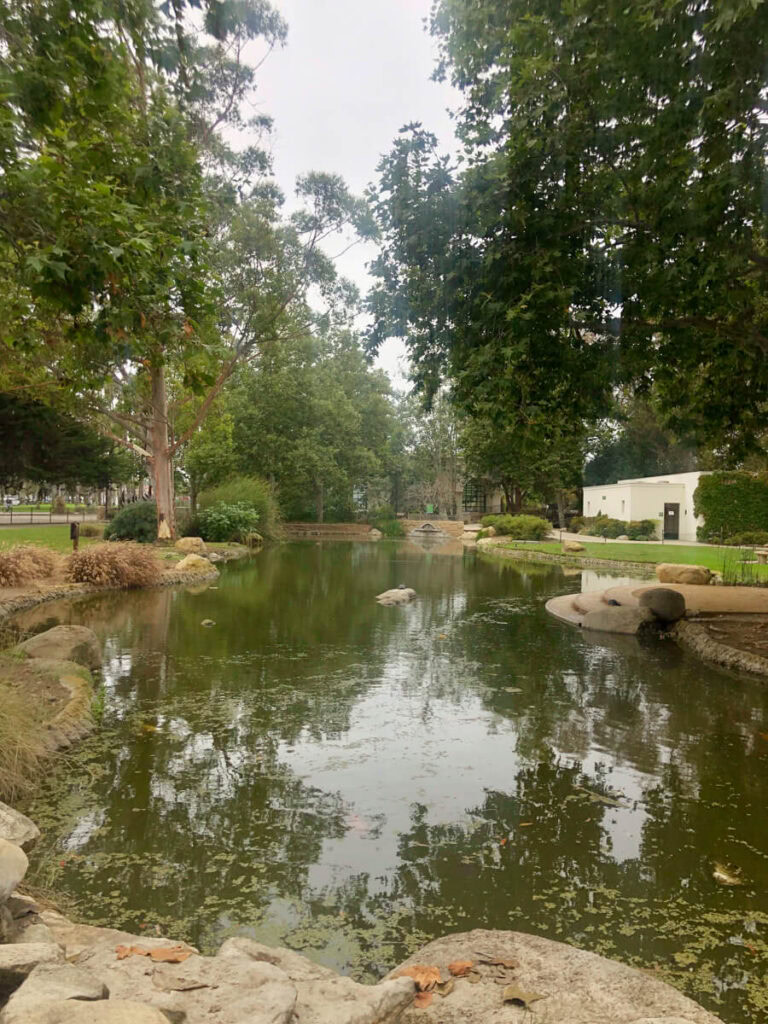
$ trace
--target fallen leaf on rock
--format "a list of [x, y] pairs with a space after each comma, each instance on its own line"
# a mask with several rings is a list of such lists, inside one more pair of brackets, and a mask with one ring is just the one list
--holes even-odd
[[714, 862], [713, 879], [722, 885], [731, 886], [742, 885], [744, 880], [740, 877], [740, 869], [731, 869], [727, 866], [718, 862]]
[[512, 984], [507, 986], [504, 990], [503, 995], [503, 1002], [513, 1004], [527, 1009], [532, 1003], [547, 997], [543, 994], [541, 994], [531, 991], [525, 991], [516, 984]]
[[443, 998], [449, 995], [453, 992], [455, 985], [453, 978], [448, 979], [448, 980], [437, 985], [436, 989]]
[[478, 971], [474, 970], [467, 975], [467, 979], [470, 984], [476, 984], [482, 981], [482, 976]]
[[453, 977], [465, 977], [474, 966], [474, 961], [456, 961], [449, 964], [447, 969]]
[[192, 951], [180, 945], [170, 947], [157, 947], [152, 949], [149, 954], [152, 960], [156, 962], [175, 963], [183, 963], [188, 957], [192, 955]]
[[134, 946], [118, 945], [115, 949], [118, 960], [122, 960], [132, 955], [146, 956], [150, 952], [145, 947], [133, 945]]
[[415, 994], [413, 1006], [420, 1009], [426, 1009], [431, 1003], [433, 999], [433, 992], [422, 991]]
[[413, 979], [419, 992], [425, 992], [433, 988], [441, 982], [441, 973], [439, 968], [432, 966], [415, 965], [401, 969], [394, 977], [406, 976]]

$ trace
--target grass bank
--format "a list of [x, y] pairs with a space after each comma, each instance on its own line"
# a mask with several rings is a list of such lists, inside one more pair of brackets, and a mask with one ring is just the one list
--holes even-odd
[[[72, 552], [72, 543], [70, 537], [70, 529], [67, 523], [58, 525], [20, 526], [0, 526], [0, 547], [8, 547], [20, 544], [34, 544], [44, 546], [60, 552]], [[101, 538], [80, 537], [80, 547], [97, 542]]]
[[751, 556], [751, 550], [742, 548], [687, 545], [667, 545], [650, 543], [592, 542], [585, 539], [580, 541], [586, 550], [581, 554], [564, 555], [560, 542], [525, 543], [510, 541], [493, 546], [501, 549], [539, 552], [576, 562], [580, 558], [618, 562], [657, 564], [664, 562], [678, 564], [692, 564], [705, 566], [714, 572], [720, 572], [726, 582], [768, 584], [768, 565], [759, 565], [743, 561]]

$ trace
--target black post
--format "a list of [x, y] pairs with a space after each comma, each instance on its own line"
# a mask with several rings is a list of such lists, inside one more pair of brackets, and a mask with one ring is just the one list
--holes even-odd
[[73, 547], [73, 551], [78, 551], [79, 547], [79, 539], [80, 525], [77, 521], [70, 522], [70, 538], [72, 541]]

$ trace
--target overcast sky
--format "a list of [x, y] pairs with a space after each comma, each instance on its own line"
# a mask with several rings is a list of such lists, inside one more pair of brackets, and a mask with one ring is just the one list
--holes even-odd
[[[417, 120], [437, 135], [445, 149], [453, 149], [453, 131], [447, 108], [457, 106], [456, 94], [447, 84], [430, 81], [437, 51], [422, 22], [429, 12], [430, 0], [272, 0], [289, 24], [286, 47], [271, 53], [258, 72], [258, 108], [275, 119], [272, 147], [276, 178], [287, 195], [291, 195], [296, 175], [313, 169], [341, 174], [353, 192], [361, 193], [374, 179], [376, 165], [403, 124]], [[369, 284], [364, 264], [374, 255], [373, 246], [357, 246], [338, 262], [340, 272], [353, 279], [364, 293]], [[380, 362], [394, 376], [403, 349], [397, 342], [388, 342]]]

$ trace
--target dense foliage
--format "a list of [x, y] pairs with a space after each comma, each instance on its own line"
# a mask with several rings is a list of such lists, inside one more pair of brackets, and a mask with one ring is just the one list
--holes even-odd
[[657, 534], [657, 521], [649, 519], [634, 521], [623, 521], [603, 515], [592, 517], [578, 517], [571, 521], [571, 528], [589, 536], [597, 536], [612, 539], [625, 536], [632, 540], [649, 540], [655, 538]]
[[497, 535], [508, 536], [514, 539], [527, 540], [542, 540], [548, 536], [552, 529], [552, 525], [546, 520], [536, 516], [528, 515], [515, 515], [504, 514], [500, 515], [487, 515], [482, 518], [481, 523], [483, 527], [493, 527]]
[[744, 471], [719, 471], [701, 476], [694, 495], [694, 512], [704, 519], [704, 525], [699, 528], [700, 540], [717, 540], [747, 531], [768, 531], [768, 473], [755, 474]]
[[259, 514], [251, 503], [243, 502], [227, 503], [219, 501], [197, 513], [194, 522], [195, 533], [205, 541], [216, 542], [246, 541], [249, 535], [257, 531], [259, 524]]
[[[256, 518], [258, 525], [250, 528], [255, 529], [265, 537], [274, 538], [279, 534], [280, 512], [273, 487], [264, 479], [254, 476], [237, 476], [203, 493], [200, 498], [200, 515], [217, 506], [237, 507], [249, 510]], [[185, 532], [189, 535], [203, 535], [198, 533], [198, 519], [193, 517]], [[211, 540], [218, 539], [211, 536]]]
[[155, 502], [138, 502], [126, 505], [118, 510], [115, 516], [106, 526], [104, 532], [104, 540], [121, 541], [135, 541], [141, 543], [153, 543], [157, 538], [157, 511]]

